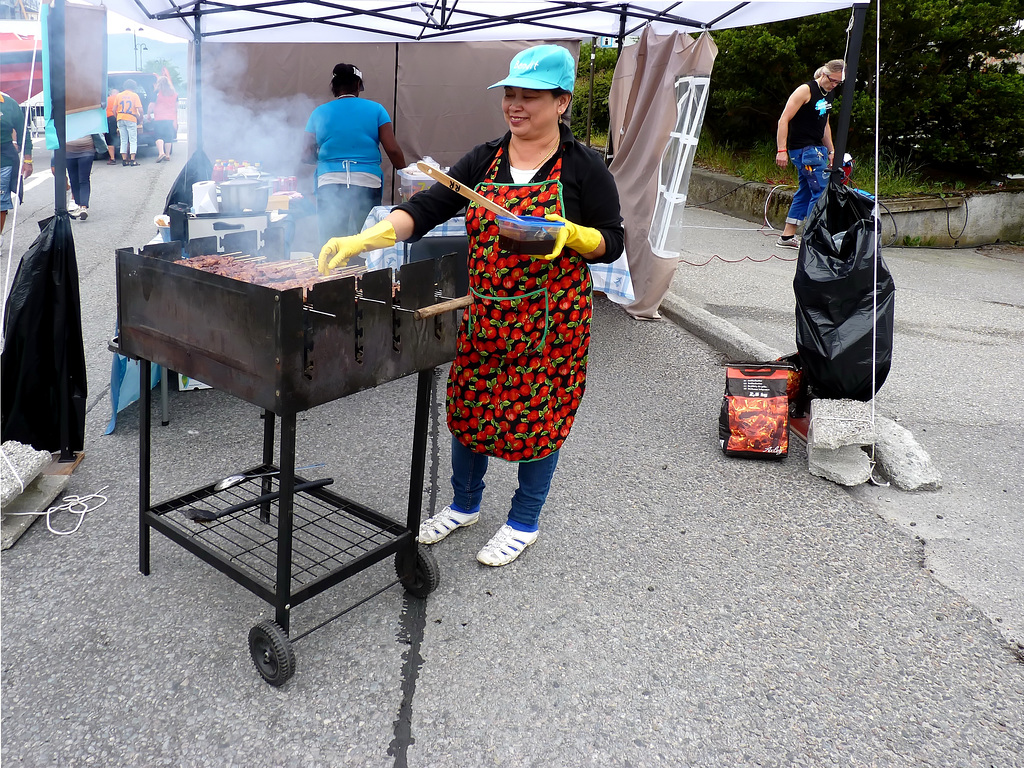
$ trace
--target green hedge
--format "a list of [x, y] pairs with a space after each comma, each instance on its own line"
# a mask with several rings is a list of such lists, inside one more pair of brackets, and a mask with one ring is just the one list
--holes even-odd
[[[884, 4], [881, 29], [880, 108], [880, 143], [884, 151], [924, 167], [998, 176], [1024, 172], [1024, 74], [1015, 58], [1024, 51], [1024, 0], [891, 0]], [[718, 140], [747, 147], [772, 138], [785, 101], [797, 85], [810, 79], [815, 69], [829, 59], [844, 57], [849, 10], [772, 24], [713, 33], [719, 49], [711, 82], [711, 93], [704, 129]], [[855, 157], [873, 153], [875, 134], [874, 100], [875, 88], [876, 5], [868, 11], [853, 107], [848, 149]], [[834, 112], [832, 125], [835, 130], [838, 112]]]

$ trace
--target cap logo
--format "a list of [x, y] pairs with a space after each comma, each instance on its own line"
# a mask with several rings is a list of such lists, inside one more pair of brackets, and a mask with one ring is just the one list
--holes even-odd
[[540, 62], [527, 63], [518, 61], [513, 64], [513, 68], [519, 70], [536, 70]]

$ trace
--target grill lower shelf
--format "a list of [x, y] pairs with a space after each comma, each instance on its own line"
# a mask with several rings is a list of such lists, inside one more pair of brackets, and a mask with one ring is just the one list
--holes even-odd
[[[273, 478], [250, 478], [236, 486], [219, 492], [208, 486], [154, 506], [150, 512], [152, 525], [165, 533], [173, 531], [197, 548], [218, 559], [233, 571], [263, 585], [268, 595], [272, 595], [277, 581], [279, 517], [277, 500], [229, 513], [210, 522], [197, 522], [188, 517], [189, 511], [195, 509], [220, 513], [235, 505], [250, 503], [265, 493], [279, 491], [278, 479]], [[386, 545], [399, 542], [406, 527], [371, 509], [322, 488], [312, 490], [295, 492], [293, 500], [291, 577], [293, 605], [302, 600], [296, 600], [337, 573], [354, 564], [365, 567], [367, 558], [382, 559], [395, 551]], [[277, 467], [262, 465], [242, 474], [251, 474], [272, 471]], [[309, 481], [295, 477], [296, 486]]]

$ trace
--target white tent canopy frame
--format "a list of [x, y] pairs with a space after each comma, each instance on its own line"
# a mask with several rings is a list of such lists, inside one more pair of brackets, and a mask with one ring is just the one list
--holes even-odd
[[342, 3], [319, 0], [195, 0], [183, 3], [166, 0], [105, 0], [106, 7], [120, 14], [170, 34], [190, 39], [230, 37], [233, 42], [354, 42], [469, 41], [539, 39], [584, 39], [609, 35], [621, 40], [652, 23], [657, 31], [709, 31], [768, 23], [852, 7], [853, 0], [691, 0], [632, 2], [549, 0], [422, 0], [418, 3], [399, 0], [351, 0]]
[[[173, 35], [193, 40], [196, 82], [201, 82], [201, 55], [203, 39], [237, 42], [358, 42], [461, 41], [616, 38], [621, 49], [624, 40], [650, 23], [658, 33], [675, 31], [700, 32], [768, 23], [854, 7], [856, 21], [849, 41], [848, 70], [838, 128], [833, 134], [838, 158], [844, 155], [865, 14], [869, 3], [852, 0], [652, 0], [632, 2], [553, 0], [350, 0], [341, 3], [322, 0], [198, 0], [180, 3], [173, 0], [94, 0], [121, 15]], [[202, 114], [202, 88], [193, 93], [197, 114]], [[198, 147], [202, 147], [202, 127], [197, 120], [196, 133]]]

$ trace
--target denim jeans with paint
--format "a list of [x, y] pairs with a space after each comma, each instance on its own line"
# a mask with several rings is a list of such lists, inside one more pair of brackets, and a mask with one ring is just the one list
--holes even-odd
[[[555, 451], [544, 458], [536, 461], [518, 463], [518, 473], [519, 485], [513, 497], [508, 519], [516, 523], [525, 530], [537, 530], [539, 515], [548, 495], [552, 477], [558, 462], [559, 451]], [[486, 455], [473, 452], [452, 436], [452, 455], [454, 503], [461, 509], [471, 512], [479, 509], [485, 484], [483, 480], [489, 462]]]
[[138, 122], [122, 119], [117, 121], [120, 143], [120, 150], [123, 160], [128, 158], [129, 155], [135, 155], [137, 152]]
[[366, 218], [372, 208], [382, 203], [382, 188], [374, 188], [342, 184], [324, 184], [317, 189], [317, 212], [318, 232], [321, 248], [330, 238], [355, 235], [361, 231]]
[[827, 165], [828, 150], [823, 146], [812, 146], [789, 151], [790, 160], [798, 171], [799, 182], [798, 189], [794, 196], [785, 223], [797, 225], [802, 223], [824, 189], [828, 180]]

